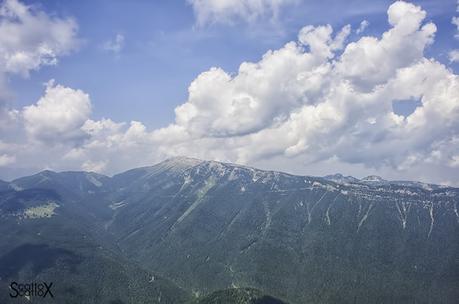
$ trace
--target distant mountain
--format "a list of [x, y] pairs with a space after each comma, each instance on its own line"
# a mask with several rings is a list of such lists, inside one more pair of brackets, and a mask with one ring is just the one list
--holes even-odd
[[[360, 180], [340, 175], [321, 177], [298, 176], [225, 163], [180, 157], [169, 159], [154, 166], [133, 169], [111, 177], [83, 172], [45, 172], [15, 180], [8, 185], [15, 189], [0, 193], [0, 216], [8, 220], [0, 225], [6, 236], [0, 244], [1, 253], [12, 252], [21, 245], [12, 239], [28, 244], [44, 244], [69, 250], [86, 258], [98, 251], [101, 255], [100, 260], [113, 261], [128, 268], [119, 272], [135, 282], [128, 286], [143, 286], [149, 276], [161, 277], [164, 283], [150, 298], [158, 299], [160, 290], [163, 303], [185, 301], [203, 303], [236, 303], [280, 303], [275, 298], [294, 303], [457, 303], [459, 281], [459, 189], [412, 182], [386, 181], [375, 176]], [[103, 279], [98, 281], [100, 285], [116, 286], [121, 279], [114, 275], [113, 280]], [[78, 281], [82, 292], [86, 292], [78, 276], [67, 273], [66, 282]], [[39, 229], [46, 229], [46, 242], [36, 234]], [[91, 264], [94, 271], [87, 274], [88, 280], [98, 272], [96, 264]], [[244, 298], [248, 290], [256, 290], [253, 298]], [[135, 298], [122, 298], [123, 303], [135, 302]], [[76, 248], [93, 248], [80, 253]], [[83, 247], [81, 239], [91, 239]], [[268, 302], [253, 302], [261, 297]]]
[[111, 190], [111, 178], [103, 175], [91, 172], [63, 172], [57, 173], [52, 171], [46, 170], [31, 176], [19, 178], [11, 182], [10, 186], [17, 190], [33, 188], [52, 189], [69, 199], [78, 200], [88, 195]]
[[390, 181], [386, 180], [379, 176], [373, 175], [368, 176], [364, 178], [360, 179], [350, 176], [344, 176], [338, 173], [338, 174], [324, 176], [324, 179], [335, 182], [341, 184], [349, 184], [354, 183], [359, 184], [369, 184], [374, 186], [381, 185], [395, 185], [409, 187], [413, 187], [422, 188], [426, 190], [433, 190], [443, 188], [448, 188], [445, 186], [432, 184], [419, 182], [415, 181]]
[[342, 174], [338, 173], [337, 174], [324, 176], [325, 179], [328, 180], [338, 183], [342, 184], [351, 183], [355, 183], [359, 182], [359, 179], [356, 178], [351, 176], [343, 176]]

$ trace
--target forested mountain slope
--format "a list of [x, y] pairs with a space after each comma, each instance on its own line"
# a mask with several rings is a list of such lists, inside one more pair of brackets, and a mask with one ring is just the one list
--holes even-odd
[[[93, 265], [114, 261], [127, 269], [117, 271], [141, 286], [153, 276], [167, 278], [149, 297], [186, 301], [204, 300], [203, 296], [219, 290], [232, 293], [230, 288], [252, 288], [292, 303], [454, 303], [459, 297], [459, 189], [412, 182], [389, 182], [373, 176], [362, 180], [338, 175], [323, 178], [298, 176], [212, 161], [204, 161], [182, 157], [167, 160], [154, 166], [134, 169], [111, 177], [85, 172], [68, 172], [58, 173], [47, 171], [11, 182], [0, 196], [0, 212], [7, 221], [2, 221], [2, 231], [19, 231], [21, 245], [5, 238], [0, 252], [13, 252], [25, 243], [42, 244], [43, 235], [49, 236], [45, 243], [67, 250], [89, 250], [83, 256], [98, 256], [94, 248], [100, 247], [100, 260]], [[18, 211], [44, 205], [55, 212], [50, 217], [26, 218], [26, 214], [36, 214], [38, 209]], [[27, 191], [41, 191], [45, 197], [19, 199], [10, 197], [29, 195]], [[109, 273], [115, 285], [123, 279]], [[36, 235], [40, 229], [47, 232], [40, 237]], [[62, 227], [75, 230], [65, 234]], [[98, 280], [103, 286], [108, 281]]]

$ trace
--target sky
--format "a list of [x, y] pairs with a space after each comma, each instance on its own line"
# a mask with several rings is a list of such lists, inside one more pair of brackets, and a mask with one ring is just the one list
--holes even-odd
[[172, 156], [186, 156], [230, 162], [304, 175], [324, 175], [338, 172], [359, 177], [378, 175], [388, 179], [413, 180], [459, 186], [459, 3], [455, 0], [425, 1], [247, 0], [99, 1], [31, 1], [7, 0], [0, 2], [0, 178], [7, 180], [44, 170], [86, 170], [111, 175], [135, 167], [151, 165]]

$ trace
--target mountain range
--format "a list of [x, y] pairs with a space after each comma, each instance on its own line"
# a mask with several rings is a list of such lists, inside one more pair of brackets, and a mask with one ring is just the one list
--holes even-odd
[[322, 177], [300, 176], [219, 162], [178, 157], [169, 159], [153, 166], [133, 169], [111, 177], [90, 172], [61, 172], [45, 171], [8, 182], [0, 181], [0, 303], [28, 303], [28, 299], [13, 299], [9, 297], [9, 282], [53, 281], [55, 299], [62, 303], [226, 303], [456, 303], [459, 298], [459, 189], [455, 188], [409, 181], [387, 181], [374, 175], [361, 179], [338, 174]]

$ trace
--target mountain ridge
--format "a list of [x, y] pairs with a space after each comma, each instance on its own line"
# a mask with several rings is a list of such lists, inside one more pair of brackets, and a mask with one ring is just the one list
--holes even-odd
[[[22, 245], [12, 241], [16, 234], [25, 233], [31, 242], [43, 241], [34, 235], [36, 227], [45, 227], [52, 249], [65, 234], [60, 233], [74, 227], [82, 232], [69, 234], [69, 246], [79, 247], [82, 241], [72, 237], [91, 237], [92, 250], [105, 249], [120, 256], [119, 262], [128, 261], [148, 273], [152, 273], [173, 282], [172, 295], [180, 290], [204, 301], [213, 300], [215, 296], [229, 299], [244, 296], [230, 288], [251, 288], [293, 304], [318, 303], [453, 303], [459, 296], [456, 286], [459, 282], [459, 188], [426, 188], [414, 182], [395, 183], [371, 177], [368, 182], [351, 180], [340, 183], [321, 177], [301, 176], [212, 161], [183, 158], [173, 158], [152, 166], [132, 169], [110, 177], [83, 172], [54, 173], [49, 171], [14, 181], [14, 188], [0, 194], [0, 214], [5, 231], [11, 231], [0, 244], [5, 252], [23, 251]], [[140, 285], [145, 283], [135, 275], [132, 279]], [[340, 174], [331, 178], [346, 178]], [[104, 254], [100, 261], [107, 261]]]
[[15, 186], [19, 182], [25, 178], [50, 175], [85, 175], [94, 176], [103, 179], [113, 179], [120, 175], [143, 171], [146, 175], [159, 168], [165, 169], [186, 170], [204, 164], [214, 164], [253, 171], [275, 174], [281, 174], [298, 177], [311, 178], [320, 178], [335, 182], [339, 184], [348, 183], [352, 183], [373, 184], [377, 185], [386, 184], [384, 185], [397, 184], [422, 188], [429, 190], [444, 188], [458, 188], [458, 187], [408, 180], [388, 180], [376, 175], [370, 175], [360, 179], [352, 176], [345, 176], [341, 173], [337, 173], [323, 176], [303, 175], [290, 173], [282, 171], [259, 169], [255, 167], [225, 162], [210, 160], [203, 160], [195, 158], [182, 156], [178, 156], [168, 158], [153, 165], [133, 168], [122, 172], [111, 175], [112, 176], [90, 171], [60, 171], [44, 170], [37, 173], [16, 178], [11, 181], [6, 181], [0, 180], [0, 189], [7, 184]]

